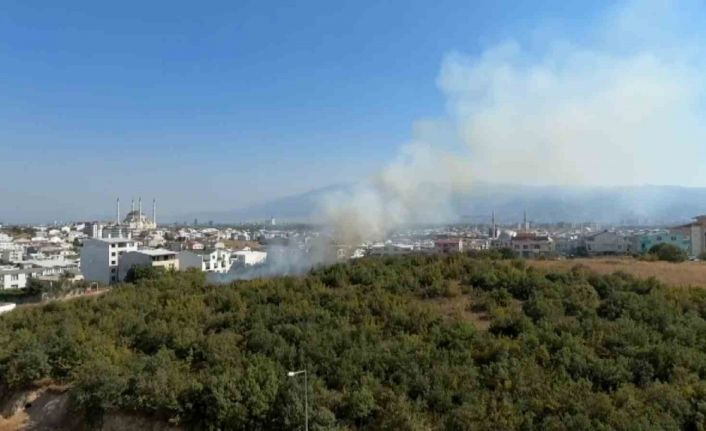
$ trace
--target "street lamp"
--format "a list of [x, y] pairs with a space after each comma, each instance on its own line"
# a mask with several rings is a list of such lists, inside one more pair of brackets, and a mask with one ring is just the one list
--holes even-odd
[[304, 368], [304, 370], [294, 371], [289, 371], [287, 374], [288, 377], [296, 377], [297, 375], [304, 374], [304, 383], [305, 389], [304, 387], [305, 403], [305, 431], [308, 431], [308, 387], [307, 376], [307, 372]]

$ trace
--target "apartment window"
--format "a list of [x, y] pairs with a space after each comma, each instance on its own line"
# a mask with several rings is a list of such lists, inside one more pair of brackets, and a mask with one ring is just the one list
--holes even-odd
[[116, 261], [115, 260], [111, 260], [111, 265], [116, 265]]
[[677, 237], [676, 236], [672, 236], [671, 239], [672, 241], [676, 241], [677, 239]]
[[11, 277], [11, 281], [15, 281], [19, 280], [19, 276], [16, 274], [12, 274]]
[[116, 244], [110, 244], [110, 248], [115, 248]]
[[116, 273], [117, 269], [118, 268], [111, 268], [111, 273], [114, 273], [112, 274]]
[[113, 257], [117, 256], [116, 255], [116, 252], [112, 252], [111, 255]]

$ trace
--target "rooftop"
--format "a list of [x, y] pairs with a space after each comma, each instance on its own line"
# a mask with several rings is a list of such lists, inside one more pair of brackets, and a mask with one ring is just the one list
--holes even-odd
[[100, 242], [112, 243], [133, 242], [135, 241], [131, 238], [123, 237], [120, 237], [116, 238], [88, 238], [85, 240], [102, 241]]
[[143, 250], [139, 250], [136, 252], [151, 256], [161, 256], [176, 255], [176, 252], [170, 250], [164, 249], [141, 249]]

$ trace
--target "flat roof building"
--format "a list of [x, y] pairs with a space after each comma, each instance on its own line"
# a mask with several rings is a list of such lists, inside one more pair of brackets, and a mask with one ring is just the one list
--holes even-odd
[[173, 251], [164, 249], [144, 249], [135, 251], [128, 252], [123, 255], [120, 261], [118, 275], [119, 281], [124, 281], [132, 268], [143, 266], [148, 266], [160, 268], [167, 270], [179, 270], [179, 261], [177, 257], [177, 253]]
[[99, 282], [106, 284], [120, 282], [118, 270], [121, 257], [126, 253], [137, 250], [137, 242], [129, 238], [106, 238], [100, 239], [92, 238], [84, 239], [81, 251], [80, 268], [85, 280]]

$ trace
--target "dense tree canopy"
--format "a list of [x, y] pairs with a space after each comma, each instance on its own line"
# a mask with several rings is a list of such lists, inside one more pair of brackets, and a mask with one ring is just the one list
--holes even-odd
[[118, 287], [107, 295], [20, 309], [0, 317], [0, 380], [10, 391], [43, 379], [71, 383], [72, 405], [95, 421], [112, 409], [138, 411], [195, 429], [301, 429], [303, 422], [303, 380], [287, 377], [287, 370], [308, 368], [312, 429], [461, 430], [566, 430], [703, 429], [706, 418], [706, 291], [686, 288], [668, 288], [653, 279], [639, 280], [625, 274], [600, 276], [578, 267], [567, 273], [548, 273], [526, 266], [524, 262], [489, 256], [456, 255], [447, 257], [366, 258], [317, 270], [306, 276], [235, 282], [228, 285], [210, 285], [196, 272], [155, 274]]

